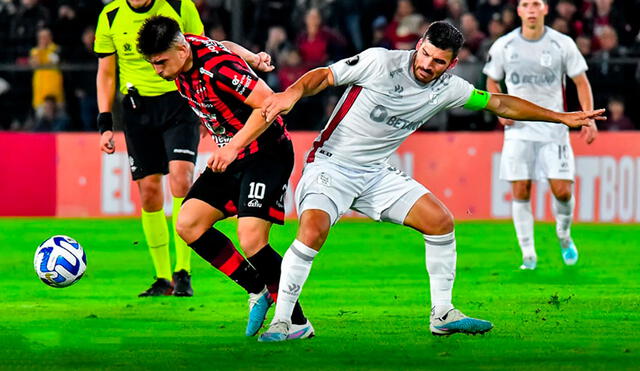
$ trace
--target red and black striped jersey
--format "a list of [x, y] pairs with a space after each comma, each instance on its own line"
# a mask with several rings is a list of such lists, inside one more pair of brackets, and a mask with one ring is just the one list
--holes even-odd
[[[243, 59], [229, 50], [221, 43], [203, 36], [186, 34], [186, 39], [191, 47], [193, 59], [193, 67], [188, 71], [181, 73], [177, 79], [176, 84], [181, 95], [188, 100], [190, 106], [206, 127], [219, 147], [226, 145], [237, 132], [242, 129], [254, 109], [244, 102], [255, 87], [259, 79]], [[290, 136], [286, 129], [282, 117], [278, 117], [265, 132], [239, 152], [237, 161], [267, 149], [283, 141], [290, 141]]]

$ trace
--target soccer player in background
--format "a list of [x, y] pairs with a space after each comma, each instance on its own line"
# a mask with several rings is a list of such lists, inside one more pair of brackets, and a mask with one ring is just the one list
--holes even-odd
[[[516, 11], [522, 21], [522, 26], [496, 40], [490, 49], [483, 72], [487, 75], [487, 91], [501, 93], [500, 81], [504, 80], [508, 93], [528, 100], [551, 110], [566, 111], [565, 92], [565, 75], [569, 76], [576, 85], [580, 105], [584, 111], [593, 110], [593, 98], [590, 84], [586, 75], [587, 65], [573, 40], [545, 25], [544, 20], [549, 8], [546, 0], [520, 0]], [[512, 203], [512, 216], [518, 241], [522, 252], [523, 262], [520, 269], [536, 269], [537, 259], [534, 243], [534, 221], [530, 202], [531, 180], [548, 180], [553, 197], [552, 203], [556, 221], [556, 231], [561, 247], [561, 255], [566, 265], [575, 265], [578, 259], [578, 252], [570, 234], [575, 202], [572, 192], [575, 170], [574, 158], [567, 127], [543, 122], [526, 122], [499, 117], [500, 123], [505, 126], [505, 131], [500, 170], [500, 178], [511, 182], [513, 198]], [[581, 134], [589, 145], [593, 142], [598, 132], [594, 120], [589, 125], [583, 126]]]
[[[250, 295], [250, 317], [246, 335], [254, 336], [263, 323], [267, 310], [277, 297], [282, 258], [269, 244], [268, 239], [272, 223], [284, 224], [284, 199], [290, 174], [294, 163], [292, 142], [281, 117], [266, 121], [260, 111], [264, 100], [273, 93], [266, 83], [257, 77], [244, 60], [217, 41], [204, 37], [182, 33], [178, 23], [171, 18], [156, 16], [146, 21], [139, 32], [137, 49], [153, 67], [158, 75], [168, 81], [176, 80], [179, 91], [199, 117], [218, 146], [208, 161], [208, 167], [196, 181], [186, 197], [177, 220], [177, 233], [203, 258], [245, 288]], [[240, 245], [248, 259], [243, 259], [226, 236], [212, 227], [217, 221], [238, 214], [237, 232]], [[300, 306], [296, 301], [288, 318], [292, 324], [292, 337], [313, 337], [313, 328], [304, 316]], [[235, 276], [238, 270], [258, 272], [244, 281]]]
[[559, 113], [545, 109], [520, 98], [503, 94], [491, 94], [478, 90], [461, 78], [445, 72], [455, 66], [457, 53], [463, 42], [463, 35], [447, 22], [433, 22], [412, 51], [405, 51], [371, 48], [349, 59], [340, 61], [326, 68], [318, 68], [307, 73], [286, 90], [267, 99], [263, 113], [268, 122], [279, 114], [289, 112], [301, 97], [315, 94], [330, 86], [348, 86], [327, 124], [315, 141], [308, 155], [302, 177], [295, 192], [300, 224], [296, 238], [284, 255], [276, 311], [268, 331], [260, 336], [259, 341], [286, 341], [291, 330], [289, 319], [291, 311], [309, 274], [313, 260], [326, 239], [330, 229], [347, 209], [354, 209], [376, 220], [406, 225], [422, 233], [425, 241], [427, 269], [430, 277], [431, 301], [430, 331], [435, 335], [447, 335], [459, 332], [471, 334], [488, 332], [492, 327], [491, 322], [467, 317], [452, 305], [452, 293], [456, 263], [456, 248], [453, 217], [447, 208], [421, 184], [388, 164], [391, 155], [407, 137], [436, 114], [444, 110], [462, 106], [474, 110], [487, 110], [500, 116], [513, 119], [558, 122], [570, 126], [584, 126], [593, 118], [599, 118], [604, 110], [585, 112]]
[[[174, 230], [180, 206], [192, 183], [199, 139], [199, 120], [180, 96], [174, 83], [166, 81], [156, 75], [153, 69], [136, 50], [136, 38], [143, 21], [149, 17], [160, 14], [176, 20], [184, 31], [201, 35], [204, 29], [194, 4], [188, 0], [115, 0], [104, 7], [99, 17], [94, 48], [99, 60], [97, 79], [97, 90], [99, 111], [98, 126], [101, 134], [100, 149], [107, 154], [114, 153], [112, 110], [116, 87], [116, 64], [119, 71], [119, 89], [125, 96], [121, 103], [124, 129], [132, 177], [139, 189], [142, 208], [142, 227], [156, 273], [156, 282], [138, 296], [157, 296], [161, 295], [192, 296], [191, 277], [191, 250]], [[163, 206], [162, 174], [168, 174], [173, 201], [172, 216], [176, 263], [173, 275], [171, 271], [169, 247], [169, 232]], [[227, 46], [241, 53], [258, 68], [261, 62], [259, 57], [232, 43], [226, 42]]]

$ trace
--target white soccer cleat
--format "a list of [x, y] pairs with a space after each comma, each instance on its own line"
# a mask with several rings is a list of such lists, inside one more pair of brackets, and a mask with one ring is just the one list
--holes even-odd
[[530, 256], [528, 257], [524, 257], [523, 259], [523, 263], [520, 267], [521, 270], [534, 270], [536, 269], [537, 261], [537, 257], [535, 256]]
[[468, 317], [455, 308], [450, 310], [441, 317], [437, 317], [432, 314], [430, 321], [430, 329], [433, 335], [440, 336], [450, 335], [455, 333], [476, 334], [481, 334], [490, 331], [493, 327], [492, 323], [488, 321]]
[[313, 327], [308, 319], [307, 319], [306, 323], [301, 325], [293, 324], [290, 325], [289, 332], [287, 336], [287, 340], [302, 339], [310, 338], [316, 335]]
[[279, 342], [287, 340], [291, 323], [287, 321], [276, 321], [271, 323], [268, 330], [264, 333], [259, 336], [258, 340], [260, 342]]

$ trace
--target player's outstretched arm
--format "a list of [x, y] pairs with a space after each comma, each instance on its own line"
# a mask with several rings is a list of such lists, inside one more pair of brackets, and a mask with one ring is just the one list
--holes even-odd
[[317, 68], [306, 73], [293, 84], [287, 88], [284, 92], [275, 94], [268, 98], [264, 103], [262, 110], [263, 115], [268, 122], [273, 121], [278, 115], [287, 113], [291, 110], [298, 100], [305, 96], [315, 95], [330, 86], [334, 86], [334, 78], [333, 74], [329, 68], [324, 67]]
[[256, 139], [268, 128], [272, 121], [265, 120], [261, 111], [263, 105], [267, 97], [273, 95], [273, 91], [269, 88], [263, 80], [258, 80], [257, 84], [244, 102], [244, 103], [253, 108], [252, 112], [244, 125], [225, 146], [214, 152], [208, 161], [208, 165], [214, 172], [224, 172], [228, 166], [235, 160], [240, 150], [244, 148]]
[[271, 63], [271, 57], [268, 53], [264, 52], [254, 53], [239, 45], [233, 42], [229, 41], [222, 41], [221, 43], [226, 47], [233, 53], [236, 54], [242, 58], [253, 68], [259, 71], [264, 72], [271, 72], [276, 68]]
[[592, 120], [607, 120], [603, 114], [606, 110], [602, 109], [588, 111], [566, 112], [567, 113], [548, 110], [529, 101], [507, 94], [492, 94], [485, 109], [501, 117], [515, 120], [526, 121], [540, 121], [560, 123], [564, 124], [570, 127], [579, 127], [589, 125]]
[[[492, 79], [491, 77], [487, 77], [486, 86], [487, 84], [487, 91], [493, 94], [496, 93], [502, 93], [502, 88], [501, 90], [500, 82]], [[498, 120], [501, 125], [506, 126], [510, 126], [514, 124], [513, 120], [501, 117], [499, 117]]]

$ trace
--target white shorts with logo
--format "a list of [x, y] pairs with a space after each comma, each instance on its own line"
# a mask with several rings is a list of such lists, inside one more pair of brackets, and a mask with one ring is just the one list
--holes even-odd
[[575, 172], [575, 162], [572, 148], [568, 140], [565, 144], [561, 144], [550, 142], [543, 142], [514, 139], [505, 139], [503, 145], [500, 168], [500, 179], [509, 181], [526, 180], [536, 180], [553, 179], [574, 180]]
[[391, 166], [369, 171], [364, 171], [330, 161], [322, 160], [317, 158], [314, 162], [305, 164], [302, 176], [296, 190], [296, 200], [298, 215], [302, 215], [303, 211], [310, 209], [319, 209], [328, 213], [331, 217], [331, 224], [335, 224], [340, 217], [350, 209], [358, 211], [376, 221], [387, 221], [398, 224], [402, 224], [411, 208], [420, 197], [429, 192], [427, 188], [399, 170]]

